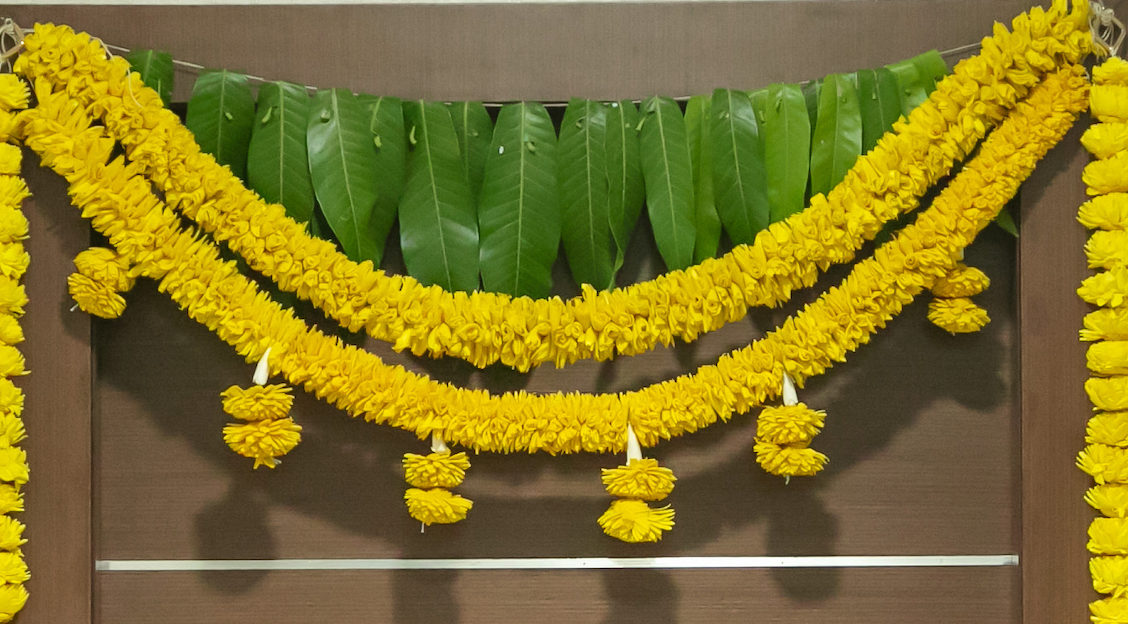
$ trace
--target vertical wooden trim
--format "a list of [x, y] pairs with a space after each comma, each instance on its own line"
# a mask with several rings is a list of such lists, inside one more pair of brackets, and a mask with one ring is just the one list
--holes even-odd
[[1087, 233], [1076, 221], [1077, 207], [1086, 199], [1080, 173], [1089, 158], [1078, 142], [1087, 123], [1078, 123], [1058, 147], [1043, 160], [1021, 191], [1021, 220], [1019, 250], [1019, 324], [1021, 372], [1022, 446], [1022, 515], [1021, 548], [1023, 624], [1046, 624], [1087, 620], [1086, 604], [1097, 596], [1091, 589], [1085, 547], [1087, 526], [1094, 513], [1081, 499], [1090, 480], [1075, 467], [1075, 456], [1082, 447], [1086, 421], [1091, 409], [1083, 389], [1086, 373], [1084, 345], [1077, 338], [1087, 306], [1075, 294], [1081, 280], [1088, 275], [1082, 250]]
[[29, 623], [89, 624], [92, 620], [93, 551], [92, 546], [91, 325], [88, 314], [69, 311], [72, 304], [66, 289], [66, 277], [73, 269], [73, 256], [89, 245], [88, 226], [71, 207], [63, 186], [52, 172], [38, 167], [38, 157], [24, 149], [24, 173], [35, 196], [24, 205], [30, 225], [30, 238], [26, 242], [32, 261], [25, 282], [30, 302], [23, 323], [26, 339], [23, 348], [31, 375], [19, 380], [26, 393], [25, 419], [29, 436], [26, 445], [32, 476], [26, 490], [27, 511], [21, 517], [28, 525], [25, 550], [32, 577], [28, 587], [32, 597], [17, 621]]

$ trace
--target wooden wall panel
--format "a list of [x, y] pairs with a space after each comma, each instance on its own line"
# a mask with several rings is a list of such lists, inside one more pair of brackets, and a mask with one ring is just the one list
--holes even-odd
[[33, 596], [21, 616], [21, 622], [91, 622], [92, 535], [91, 387], [90, 322], [88, 315], [68, 310], [74, 304], [67, 293], [65, 279], [73, 270], [72, 258], [89, 245], [89, 228], [66, 198], [65, 184], [50, 171], [39, 169], [37, 156], [25, 149], [24, 174], [35, 197], [24, 204], [31, 228], [26, 246], [33, 260], [25, 280], [29, 301], [26, 315], [21, 321], [27, 339], [21, 346], [32, 374], [16, 381], [26, 392], [25, 420], [29, 437], [25, 443], [32, 475], [26, 490], [26, 511], [18, 517], [27, 524], [25, 553], [33, 576], [27, 587]]
[[[110, 574], [101, 581], [104, 601], [99, 608], [100, 621], [118, 624], [196, 624], [200, 622], [330, 622], [340, 624], [443, 622], [466, 624], [493, 624], [501, 622], [550, 622], [558, 624], [646, 622], [650, 624], [710, 624], [718, 622], [832, 622], [836, 624], [873, 624], [879, 622], [911, 622], [915, 624], [970, 624], [1017, 621], [1011, 598], [1017, 594], [1018, 574], [1014, 568], [981, 568], [977, 569], [750, 570], [646, 570], [513, 572], [277, 572], [253, 579], [246, 573], [224, 573], [209, 579], [186, 573]], [[780, 593], [773, 589], [782, 580], [794, 589]], [[822, 594], [809, 593], [812, 587], [826, 588]], [[254, 587], [244, 592], [223, 588]]]

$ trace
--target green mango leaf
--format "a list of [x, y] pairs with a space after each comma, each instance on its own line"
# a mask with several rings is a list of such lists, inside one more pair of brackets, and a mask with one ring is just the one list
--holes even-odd
[[232, 73], [226, 70], [219, 70], [203, 74], [196, 79], [188, 106], [185, 125], [193, 134], [202, 151], [214, 156], [221, 165], [227, 165], [236, 176], [245, 179], [248, 150], [255, 114], [255, 102], [245, 75]]
[[574, 279], [579, 284], [588, 284], [599, 290], [606, 289], [613, 285], [616, 247], [611, 229], [606, 161], [606, 111], [601, 103], [573, 97], [566, 108], [561, 126], [559, 139], [558, 178], [564, 221], [569, 226], [562, 229], [563, 244]]
[[523, 102], [504, 106], [499, 113], [486, 166], [479, 207], [479, 221], [482, 239], [480, 260], [483, 285], [487, 291], [542, 298], [547, 296], [552, 286], [551, 269], [556, 258], [561, 236], [561, 215], [558, 200], [556, 170], [556, 138], [552, 121], [541, 103]]
[[725, 229], [734, 244], [751, 244], [757, 233], [768, 226], [770, 213], [763, 145], [760, 139], [756, 114], [749, 98], [742, 92], [719, 89], [712, 96], [712, 109], [711, 140], [715, 166], [713, 174], [716, 197], [716, 208]]
[[766, 121], [768, 94], [768, 89], [767, 87], [748, 92], [748, 96], [756, 116], [756, 121], [761, 128]]
[[368, 116], [361, 102], [349, 91], [342, 89], [318, 91], [314, 96], [307, 124], [307, 145], [310, 171], [317, 200], [328, 224], [348, 258], [358, 262], [370, 259], [377, 267], [381, 261], [388, 231], [375, 229], [383, 220], [373, 218], [377, 196], [377, 175], [375, 165], [375, 149], [368, 125]]
[[817, 124], [820, 96], [822, 90], [823, 80], [819, 79], [811, 81], [802, 87], [802, 89], [808, 114], [810, 127], [815, 128]]
[[459, 143], [463, 174], [468, 181], [472, 196], [476, 202], [480, 192], [493, 132], [493, 123], [487, 111], [481, 102], [453, 102], [448, 105]]
[[1019, 235], [1018, 227], [1008, 207], [1004, 206], [999, 212], [995, 219], [995, 223], [1005, 231], [1017, 238]]
[[472, 291], [478, 288], [479, 252], [478, 221], [468, 184], [462, 174], [460, 154], [455, 128], [448, 110], [442, 103], [420, 101], [404, 102], [409, 148], [406, 184], [399, 212], [401, 242], [405, 264], [409, 274], [425, 285], [438, 284], [448, 291]]
[[167, 52], [161, 52], [145, 49], [139, 49], [133, 51], [125, 57], [130, 64], [132, 70], [139, 73], [144, 85], [156, 91], [160, 96], [165, 107], [169, 107], [174, 81], [174, 71], [171, 54]]
[[811, 138], [811, 132], [805, 99], [799, 86], [792, 84], [773, 84], [769, 86], [765, 104], [765, 119], [760, 130], [765, 152], [765, 168], [768, 180], [767, 192], [771, 207], [770, 216], [772, 222], [780, 221], [804, 208], [804, 199], [807, 183]]
[[375, 148], [374, 170], [376, 174], [377, 197], [371, 227], [378, 235], [382, 232], [381, 240], [386, 240], [396, 217], [403, 194], [406, 176], [407, 143], [402, 102], [396, 97], [361, 95], [356, 97], [365, 109], [370, 140]]
[[858, 98], [853, 79], [843, 74], [832, 74], [825, 78], [819, 101], [818, 124], [814, 128], [810, 170], [812, 194], [826, 194], [843, 179], [861, 153], [862, 137], [862, 120]]
[[283, 205], [291, 218], [303, 223], [309, 222], [313, 212], [314, 196], [306, 144], [307, 123], [309, 118], [310, 99], [304, 87], [284, 82], [274, 82], [261, 86], [258, 95], [258, 108], [249, 146], [247, 173], [248, 186], [269, 202]]
[[893, 73], [887, 68], [857, 71], [858, 95], [862, 118], [862, 152], [867, 153], [874, 148], [881, 137], [890, 130], [901, 114], [901, 109], [898, 84]]
[[906, 116], [915, 108], [925, 101], [934, 89], [937, 80], [947, 74], [947, 66], [937, 51], [933, 50], [915, 57], [885, 66], [894, 74], [899, 86], [899, 91], [902, 107], [902, 114]]
[[713, 151], [710, 140], [711, 116], [711, 95], [699, 95], [689, 98], [685, 113], [685, 122], [689, 147], [694, 189], [696, 238], [694, 249], [694, 263], [716, 256], [721, 233], [721, 223], [714, 201], [713, 174]]
[[606, 107], [606, 164], [609, 187], [609, 205], [608, 210], [611, 228], [616, 247], [614, 267], [615, 273], [621, 268], [627, 246], [644, 204], [645, 194], [639, 151], [637, 125], [639, 121], [639, 114], [636, 106], [630, 99], [611, 103]]
[[693, 181], [686, 127], [680, 108], [671, 98], [656, 96], [643, 102], [640, 138], [641, 161], [646, 193], [647, 210], [659, 251], [669, 270], [684, 269], [692, 264], [696, 241], [695, 212]]

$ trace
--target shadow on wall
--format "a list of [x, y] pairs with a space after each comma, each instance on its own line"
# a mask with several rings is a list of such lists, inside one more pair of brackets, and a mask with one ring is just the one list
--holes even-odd
[[[599, 469], [622, 463], [623, 457], [478, 455], [461, 491], [476, 502], [469, 521], [428, 530], [424, 540], [401, 504], [405, 486], [398, 464], [403, 452], [425, 452], [426, 444], [403, 432], [350, 419], [299, 391], [294, 416], [305, 428], [304, 441], [277, 471], [250, 471], [250, 461], [232, 454], [222, 442], [223, 415], [217, 394], [231, 384], [248, 385], [251, 369], [210, 333], [181, 314], [148, 280], [138, 284], [122, 320], [95, 324], [98, 384], [128, 398], [139, 414], [166, 436], [187, 441], [200, 462], [212, 465], [229, 480], [225, 496], [200, 509], [193, 520], [199, 559], [269, 559], [279, 557], [279, 544], [268, 512], [277, 507], [293, 509], [374, 541], [403, 558], [624, 556], [628, 557], [706, 554], [825, 555], [838, 553], [841, 521], [823, 500], [852, 470], [882, 452], [926, 410], [953, 400], [972, 411], [985, 412], [1014, 404], [1013, 240], [990, 230], [969, 253], [969, 262], [985, 269], [997, 283], [977, 300], [997, 319], [983, 333], [953, 338], [925, 321], [927, 294], [842, 365], [807, 385], [800, 397], [811, 406], [828, 411], [827, 428], [813, 446], [832, 457], [822, 476], [785, 483], [756, 467], [752, 444], [755, 419], [745, 416], [656, 448], [652, 453], [680, 477], [670, 501], [678, 511], [678, 526], [657, 545], [626, 545], [603, 536], [594, 522], [610, 502], [599, 482]], [[759, 336], [848, 272], [839, 266], [785, 309], [750, 311], [749, 318], [695, 342], [602, 364], [590, 362], [523, 375], [496, 367], [481, 372], [460, 361], [418, 359], [391, 352], [386, 345], [367, 345], [384, 359], [456, 384], [492, 389], [623, 391], [686, 373]], [[659, 570], [614, 570], [601, 573], [609, 611], [604, 622], [674, 622], [680, 597], [671, 575]], [[414, 572], [397, 574], [394, 584], [396, 621], [461, 621], [454, 586], [459, 571]], [[839, 592], [839, 569], [780, 570], [771, 574], [782, 592], [794, 601], [821, 601]], [[214, 591], [239, 595], [251, 590], [265, 574], [200, 573]], [[635, 282], [653, 274], [657, 255], [643, 243], [652, 238], [640, 227], [626, 278]], [[106, 393], [95, 391], [102, 420], [118, 417], [116, 405], [104, 404]], [[762, 524], [763, 546], [740, 535], [742, 529]], [[557, 283], [571, 283], [562, 265], [557, 267]]]

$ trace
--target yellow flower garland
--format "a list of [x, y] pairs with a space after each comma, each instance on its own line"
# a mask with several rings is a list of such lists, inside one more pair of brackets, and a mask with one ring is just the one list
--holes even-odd
[[[26, 297], [19, 281], [27, 270], [30, 259], [21, 241], [27, 238], [27, 222], [21, 211], [21, 204], [30, 194], [24, 181], [19, 176], [21, 153], [13, 144], [0, 142], [0, 171], [6, 172], [0, 178], [0, 483], [0, 545], [0, 623], [11, 621], [24, 606], [29, 596], [23, 584], [31, 578], [20, 547], [28, 541], [22, 537], [26, 526], [8, 514], [24, 511], [22, 488], [29, 476], [26, 453], [16, 445], [27, 437], [22, 417], [25, 396], [7, 377], [24, 373], [23, 357], [15, 346], [25, 338], [16, 317], [22, 315]], [[13, 111], [28, 106], [29, 90], [24, 82], [11, 74], [0, 76], [0, 141], [15, 140], [11, 135], [14, 122]]]
[[482, 367], [498, 361], [523, 371], [550, 360], [560, 366], [584, 358], [606, 359], [618, 354], [637, 354], [679, 338], [686, 341], [743, 317], [748, 307], [786, 302], [793, 290], [813, 284], [820, 268], [851, 260], [864, 240], [872, 238], [885, 222], [916, 207], [919, 197], [971, 149], [1041, 77], [1063, 63], [1075, 63], [1089, 51], [1087, 1], [1076, 0], [1071, 13], [1065, 0], [1055, 0], [1049, 12], [1038, 8], [1013, 20], [1014, 33], [997, 24], [993, 36], [984, 39], [982, 54], [960, 63], [935, 92], [869, 154], [859, 159], [842, 184], [825, 197], [817, 195], [807, 210], [759, 234], [754, 245], [739, 247], [726, 256], [628, 288], [598, 293], [586, 286], [582, 296], [572, 300], [516, 298], [490, 293], [450, 293], [346, 260], [328, 243], [309, 237], [304, 227], [287, 218], [281, 206], [266, 204], [196, 146], [191, 135], [162, 104], [158, 95], [144, 86], [122, 58], [106, 59], [101, 44], [64, 26], [37, 25], [14, 68], [30, 78], [44, 78], [91, 109], [174, 205], [287, 291], [308, 299], [341, 324], [420, 355], [455, 356]]
[[1090, 570], [1095, 591], [1112, 596], [1090, 604], [1091, 619], [1095, 624], [1128, 622], [1128, 557], [1128, 461], [1128, 386], [1128, 311], [1122, 306], [1128, 303], [1128, 254], [1124, 250], [1128, 220], [1128, 204], [1122, 191], [1128, 190], [1128, 125], [1124, 124], [1128, 103], [1128, 64], [1114, 57], [1093, 70], [1097, 85], [1092, 88], [1091, 111], [1102, 123], [1092, 126], [1082, 137], [1083, 146], [1098, 159], [1086, 166], [1083, 176], [1089, 194], [1098, 196], [1080, 207], [1078, 219], [1086, 228], [1103, 230], [1094, 232], [1085, 246], [1087, 265], [1100, 272], [1084, 280], [1077, 294], [1088, 303], [1103, 307], [1087, 315], [1079, 338], [1093, 342], [1087, 352], [1087, 366], [1092, 375], [1084, 387], [1098, 413], [1088, 420], [1085, 439], [1086, 445], [1077, 458], [1077, 466], [1092, 477], [1097, 485], [1086, 493], [1085, 500], [1106, 517], [1093, 519], [1089, 529]]
[[799, 384], [841, 360], [896, 314], [923, 289], [950, 272], [959, 253], [997, 213], [1042, 156], [1062, 137], [1087, 102], [1088, 89], [1082, 68], [1073, 65], [1047, 76], [984, 142], [981, 149], [918, 219], [854, 268], [845, 281], [763, 339], [723, 357], [714, 366], [633, 392], [613, 395], [557, 394], [534, 396], [521, 392], [498, 395], [452, 387], [381, 363], [378, 357], [310, 328], [239, 274], [234, 262], [222, 262], [215, 244], [180, 226], [177, 217], [152, 196], [137, 164], [127, 164], [120, 157], [107, 165], [114, 143], [103, 127], [92, 126], [83, 106], [65, 93], [52, 94], [48, 84], [35, 84], [40, 106], [21, 115], [21, 131], [44, 163], [69, 179], [72, 200], [140, 274], [160, 279], [160, 289], [250, 360], [272, 347], [271, 369], [356, 416], [410, 430], [423, 437], [436, 432], [449, 442], [490, 451], [622, 452], [628, 420], [645, 446], [727, 419], [777, 395], [785, 369]]

